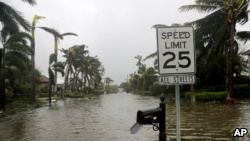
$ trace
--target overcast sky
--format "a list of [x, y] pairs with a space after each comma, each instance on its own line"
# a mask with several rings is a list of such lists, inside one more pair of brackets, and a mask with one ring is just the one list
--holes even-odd
[[[183, 5], [194, 4], [195, 0], [178, 0], [174, 1], [164, 0], [37, 0], [37, 5], [32, 6], [19, 0], [5, 0], [3, 1], [12, 6], [23, 14], [24, 18], [31, 22], [33, 17], [35, 14], [46, 17], [46, 19], [40, 20], [37, 26], [43, 26], [57, 29], [60, 33], [71, 32], [78, 34], [78, 37], [72, 36], [67, 36], [59, 43], [59, 49], [63, 48], [67, 50], [70, 46], [85, 44], [89, 47], [90, 55], [94, 56], [98, 56], [106, 70], [105, 77], [109, 77], [113, 79], [115, 84], [119, 84], [127, 79], [127, 74], [131, 74], [137, 70], [136, 61], [135, 56], [140, 55], [144, 57], [156, 51], [156, 31], [150, 28], [155, 24], [163, 24], [170, 25], [173, 23], [183, 23], [195, 20], [206, 15], [204, 14], [198, 14], [194, 11], [184, 13], [179, 11], [178, 8]], [[48, 75], [47, 69], [48, 67], [48, 59], [50, 54], [53, 53], [54, 43], [53, 36], [40, 29], [36, 29], [35, 35], [36, 43], [36, 67], [41, 71], [43, 75]], [[244, 30], [250, 30], [250, 24], [247, 24], [237, 29]], [[145, 62], [148, 67], [153, 66], [153, 60]], [[64, 60], [60, 51], [58, 61], [65, 61]]]

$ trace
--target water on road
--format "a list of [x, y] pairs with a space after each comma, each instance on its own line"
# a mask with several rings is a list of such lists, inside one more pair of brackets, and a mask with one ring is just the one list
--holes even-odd
[[[7, 116], [0, 118], [0, 141], [158, 141], [158, 132], [153, 131], [151, 125], [143, 126], [137, 134], [130, 134], [130, 128], [136, 121], [136, 114], [138, 110], [157, 108], [160, 102], [159, 97], [142, 96], [138, 95], [120, 93], [122, 94], [108, 94], [99, 96], [92, 99], [69, 99], [58, 101], [50, 107], [47, 106], [29, 111]], [[250, 129], [250, 104], [245, 104], [225, 105], [221, 104], [205, 103], [191, 103], [186, 100], [181, 100], [181, 135], [182, 140], [212, 141], [213, 140], [227, 141], [236, 140], [250, 140], [250, 132], [243, 138], [233, 138], [232, 135], [235, 128], [245, 128]], [[173, 95], [166, 95], [166, 117], [167, 137], [169, 141], [175, 140], [176, 128], [176, 117], [175, 100]]]

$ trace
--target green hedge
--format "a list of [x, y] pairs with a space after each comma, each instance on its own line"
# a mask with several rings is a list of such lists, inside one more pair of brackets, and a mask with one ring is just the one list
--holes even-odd
[[156, 83], [155, 83], [149, 87], [150, 94], [153, 95], [160, 95], [162, 93], [166, 93], [167, 90], [166, 87], [167, 89], [166, 85], [159, 85], [157, 81]]
[[242, 84], [240, 85], [235, 85], [234, 88], [234, 98], [250, 98], [250, 85], [246, 84]]
[[152, 95], [150, 91], [140, 91], [139, 93], [142, 95]]
[[[228, 94], [224, 91], [220, 92], [199, 92], [195, 93], [196, 99], [198, 101], [221, 101], [226, 99], [227, 95]], [[190, 98], [191, 96], [191, 92], [186, 92], [185, 95], [186, 98]]]
[[83, 98], [84, 97], [83, 94], [79, 94], [71, 93], [65, 93], [64, 95], [65, 97], [74, 98]]

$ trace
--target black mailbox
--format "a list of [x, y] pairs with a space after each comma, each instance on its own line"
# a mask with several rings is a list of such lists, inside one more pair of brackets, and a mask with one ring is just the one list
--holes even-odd
[[165, 98], [164, 94], [161, 94], [160, 98], [161, 102], [160, 101], [160, 106], [157, 108], [146, 110], [139, 110], [137, 113], [137, 117], [136, 122], [130, 129], [131, 134], [133, 134], [137, 133], [139, 129], [140, 129], [142, 125], [149, 124], [153, 125], [153, 130], [155, 131], [159, 130], [159, 141], [166, 141], [166, 129], [165, 124], [166, 126], [166, 122], [165, 115], [166, 117], [165, 104]]
[[156, 108], [154, 109], [147, 110], [141, 111], [140, 109], [137, 113], [137, 123], [142, 124], [146, 124], [159, 123], [159, 116], [162, 111], [162, 109], [160, 108]]

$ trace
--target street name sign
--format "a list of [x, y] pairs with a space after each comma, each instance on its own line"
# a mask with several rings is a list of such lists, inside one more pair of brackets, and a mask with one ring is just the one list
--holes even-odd
[[158, 60], [158, 67], [159, 73], [160, 75], [169, 74], [194, 74], [196, 70], [194, 42], [194, 32], [193, 27], [189, 26], [182, 26], [178, 27], [158, 27], [156, 31], [157, 31], [157, 38]]
[[195, 75], [193, 74], [187, 74], [183, 75], [169, 75], [159, 76], [159, 85], [179, 85], [190, 84], [194, 84], [195, 82]]

